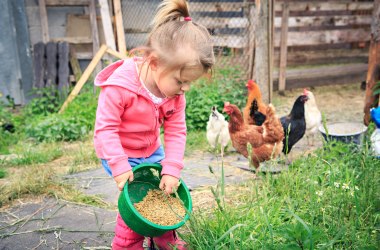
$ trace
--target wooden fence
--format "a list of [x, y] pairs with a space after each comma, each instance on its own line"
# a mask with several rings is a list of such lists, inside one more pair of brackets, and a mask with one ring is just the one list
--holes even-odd
[[[368, 60], [368, 54], [373, 6], [373, 1], [352, 1], [347, 0], [331, 1], [313, 0], [315, 1], [285, 0], [277, 0], [275, 5], [274, 36], [274, 65], [280, 69], [274, 72], [274, 88], [287, 89], [300, 87], [360, 82], [365, 80]], [[280, 37], [287, 37], [286, 41]]]
[[[360, 82], [365, 80], [368, 60], [368, 54], [373, 6], [373, 0], [360, 1], [356, 0], [274, 0], [274, 5], [273, 35], [274, 47], [273, 59], [274, 69], [273, 77], [274, 81], [273, 90], [303, 87]], [[254, 20], [251, 9], [255, 7], [255, 0], [237, 0], [190, 0], [189, 4], [193, 19], [207, 27], [213, 37], [214, 45], [218, 48], [222, 48], [218, 56], [228, 55], [228, 57], [218, 60], [228, 65], [239, 65], [248, 70], [251, 51], [249, 45], [253, 38], [252, 30], [254, 31]], [[124, 27], [126, 31], [127, 45], [132, 47], [143, 43], [149, 30], [149, 23], [154, 13], [155, 5], [160, 1], [134, 0], [122, 1]], [[228, 48], [228, 53], [224, 53], [224, 48]]]

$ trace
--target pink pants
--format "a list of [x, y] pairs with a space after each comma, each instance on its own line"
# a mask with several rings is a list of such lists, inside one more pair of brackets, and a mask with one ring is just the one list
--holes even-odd
[[[143, 245], [144, 240], [144, 236], [140, 235], [129, 228], [124, 222], [119, 213], [118, 213], [116, 221], [115, 234], [112, 244], [112, 250], [124, 250], [126, 249], [131, 250], [144, 250]], [[176, 249], [182, 250], [186, 250], [185, 244], [187, 244], [177, 237], [175, 231], [170, 231], [160, 236], [153, 238], [154, 243], [158, 246], [160, 250], [172, 250], [176, 245]]]

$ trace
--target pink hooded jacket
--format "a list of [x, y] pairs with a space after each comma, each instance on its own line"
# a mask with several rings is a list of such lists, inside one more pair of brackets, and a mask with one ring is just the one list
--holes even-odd
[[118, 61], [106, 67], [96, 76], [95, 85], [102, 87], [99, 97], [95, 123], [94, 142], [96, 152], [98, 157], [107, 160], [112, 172], [113, 176], [117, 176], [130, 170], [131, 167], [128, 161], [128, 157], [138, 158], [143, 157], [148, 157], [154, 153], [161, 145], [160, 136], [160, 128], [162, 124], [164, 128], [165, 158], [161, 163], [163, 167], [161, 174], [167, 174], [179, 178], [181, 169], [183, 168], [183, 159], [186, 140], [186, 133], [185, 112], [186, 102], [184, 94], [170, 99], [165, 99], [162, 103], [157, 105], [153, 103], [144, 87], [140, 81], [135, 62], [138, 58], [131, 58]]

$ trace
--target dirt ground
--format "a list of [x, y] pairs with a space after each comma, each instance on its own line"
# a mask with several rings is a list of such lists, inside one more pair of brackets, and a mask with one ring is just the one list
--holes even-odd
[[[362, 122], [364, 114], [363, 111], [364, 105], [365, 91], [360, 89], [360, 83], [355, 84], [326, 86], [321, 86], [307, 89], [314, 93], [317, 104], [321, 112], [325, 114], [327, 122], [345, 122], [349, 121], [354, 122]], [[273, 95], [273, 103], [276, 108], [278, 115], [281, 116], [289, 113], [293, 103], [298, 96], [303, 93], [303, 89], [295, 89], [285, 91], [285, 96], [280, 96], [276, 91]]]

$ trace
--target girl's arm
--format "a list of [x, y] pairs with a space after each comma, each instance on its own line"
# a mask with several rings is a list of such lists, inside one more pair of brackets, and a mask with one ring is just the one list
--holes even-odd
[[101, 145], [103, 156], [108, 162], [114, 177], [122, 174], [132, 169], [128, 161], [128, 155], [124, 151], [120, 141], [119, 132], [119, 128], [121, 121], [121, 117], [127, 104], [126, 92], [124, 88], [116, 86], [107, 86], [102, 89], [99, 98], [96, 119], [95, 133], [96, 139]]
[[164, 175], [170, 175], [180, 179], [180, 172], [183, 168], [183, 162], [184, 154], [186, 143], [186, 130], [185, 111], [186, 103], [185, 96], [183, 95], [177, 99], [176, 109], [170, 117], [166, 117], [164, 123], [164, 130], [165, 152], [165, 159], [161, 163], [163, 167], [161, 174]]

